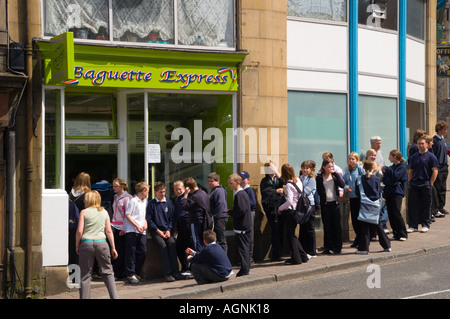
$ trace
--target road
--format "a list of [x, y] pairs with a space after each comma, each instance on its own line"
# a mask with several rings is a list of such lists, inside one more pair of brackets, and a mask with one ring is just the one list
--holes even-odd
[[381, 263], [368, 265], [304, 278], [254, 287], [246, 290], [241, 290], [225, 293], [220, 296], [215, 295], [214, 298], [235, 299], [359, 299], [450, 299], [450, 247], [421, 254], [385, 261]]

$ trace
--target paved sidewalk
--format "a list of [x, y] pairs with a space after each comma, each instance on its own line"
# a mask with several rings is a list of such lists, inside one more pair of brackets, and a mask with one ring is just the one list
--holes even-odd
[[[221, 293], [235, 289], [273, 282], [279, 282], [340, 269], [344, 269], [364, 264], [375, 263], [385, 259], [398, 258], [415, 254], [419, 254], [432, 250], [450, 247], [450, 214], [443, 218], [438, 218], [431, 225], [430, 231], [426, 233], [417, 232], [410, 234], [407, 241], [391, 241], [392, 252], [384, 252], [378, 242], [370, 242], [371, 253], [367, 255], [355, 255], [355, 248], [350, 248], [350, 243], [344, 243], [341, 255], [319, 255], [308, 262], [300, 265], [286, 265], [282, 262], [270, 262], [258, 263], [251, 267], [250, 275], [236, 278], [234, 274], [227, 282], [203, 285], [197, 285], [194, 279], [177, 281], [169, 283], [158, 280], [146, 281], [136, 286], [120, 280], [116, 284], [120, 298], [125, 299], [185, 299], [208, 298], [220, 298]], [[92, 286], [91, 299], [110, 299], [107, 291], [102, 281], [95, 281]], [[78, 289], [72, 289], [71, 291], [52, 296], [47, 296], [46, 299], [79, 299]], [[233, 273], [237, 273], [239, 269], [235, 268]]]

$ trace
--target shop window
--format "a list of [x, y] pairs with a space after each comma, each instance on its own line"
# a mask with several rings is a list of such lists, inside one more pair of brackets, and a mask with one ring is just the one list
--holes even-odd
[[365, 25], [370, 27], [379, 28], [396, 31], [399, 29], [397, 24], [398, 18], [398, 0], [359, 0], [358, 17], [360, 25]]
[[347, 0], [339, 0], [335, 1], [323, 0], [316, 1], [318, 0], [288, 0], [287, 3], [288, 7], [287, 10], [287, 15], [295, 17], [308, 18], [322, 20], [327, 20], [345, 22], [347, 21]]
[[318, 167], [317, 172], [320, 168], [322, 161], [322, 154], [325, 152], [331, 152], [338, 166], [342, 167], [346, 164], [347, 150], [347, 95], [330, 93], [302, 92], [288, 91], [288, 161], [294, 168], [298, 175], [301, 163], [306, 160], [314, 160]]
[[384, 155], [385, 162], [389, 162], [387, 157], [390, 151], [398, 148], [398, 133], [397, 100], [394, 98], [390, 98], [370, 96], [365, 96], [361, 95], [359, 98], [359, 148], [362, 159], [364, 157], [367, 151], [371, 147], [370, 142], [371, 137], [376, 136], [380, 136], [382, 139], [382, 146], [381, 148]]
[[67, 93], [65, 101], [65, 134], [67, 139], [80, 138], [117, 138], [117, 133], [116, 129], [114, 100], [113, 95], [107, 95], [97, 94], [93, 95], [89, 94], [73, 94]]
[[407, 3], [407, 34], [422, 40], [425, 40], [425, 15], [426, 5], [424, 0], [408, 0]]
[[61, 181], [60, 176], [61, 166], [61, 121], [60, 110], [61, 102], [60, 104], [61, 95], [60, 90], [45, 90], [45, 189], [56, 189], [61, 188]]
[[407, 114], [407, 126], [406, 131], [407, 129], [408, 149], [412, 145], [415, 131], [418, 129], [425, 129], [425, 117], [424, 104], [416, 101], [407, 100], [407, 104], [406, 108]]
[[[173, 196], [172, 185], [176, 180], [183, 180], [187, 177], [193, 177], [199, 185], [208, 188], [207, 177], [210, 172], [217, 172], [221, 177], [221, 184], [226, 186], [228, 176], [233, 173], [232, 156], [226, 152], [233, 152], [232, 145], [227, 145], [227, 129], [233, 128], [233, 108], [231, 95], [186, 95], [164, 94], [149, 94], [149, 102], [148, 143], [161, 145], [161, 163], [153, 166], [155, 181], [162, 181], [169, 185], [167, 192]], [[232, 199], [231, 192], [227, 198]]]
[[44, 20], [44, 36], [51, 37], [72, 30], [76, 39], [95, 40], [136, 43], [154, 45], [173, 45], [235, 48], [235, 0], [135, 0], [44, 0], [43, 4]]

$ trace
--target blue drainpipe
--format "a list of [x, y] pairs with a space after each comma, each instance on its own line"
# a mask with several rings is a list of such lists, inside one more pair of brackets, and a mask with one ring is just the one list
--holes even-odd
[[399, 149], [405, 159], [407, 155], [407, 136], [406, 131], [407, 127], [406, 92], [406, 53], [407, 25], [407, 0], [400, 0], [399, 3], [399, 101], [398, 111], [399, 117], [398, 121], [399, 129]]
[[348, 1], [349, 5], [349, 110], [350, 144], [350, 151], [359, 153], [359, 111], [358, 100], [359, 96], [358, 75], [358, 1]]

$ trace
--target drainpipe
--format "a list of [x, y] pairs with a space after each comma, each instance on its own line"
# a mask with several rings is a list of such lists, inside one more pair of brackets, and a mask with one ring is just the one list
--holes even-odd
[[33, 54], [30, 17], [31, 17], [32, 0], [27, 0], [26, 5], [26, 43], [25, 47], [26, 67], [26, 72], [28, 77], [27, 96], [27, 105], [26, 109], [27, 115], [27, 164], [26, 171], [27, 175], [26, 216], [26, 238], [25, 261], [25, 278], [24, 297], [27, 299], [31, 298], [32, 290], [31, 286], [32, 282], [32, 234], [33, 216], [32, 212], [33, 180], [33, 143], [34, 139], [33, 128], [33, 96], [32, 92], [33, 86], [33, 71], [32, 60]]

